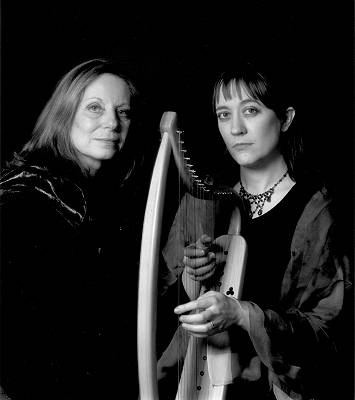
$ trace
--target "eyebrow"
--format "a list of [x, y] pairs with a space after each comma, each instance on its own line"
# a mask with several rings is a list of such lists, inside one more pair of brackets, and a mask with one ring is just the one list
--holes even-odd
[[88, 101], [95, 100], [104, 101], [100, 98], [98, 97], [92, 97], [88, 98], [83, 98], [83, 101]]
[[[254, 103], [261, 104], [260, 100], [249, 98], [241, 101], [240, 104], [242, 106], [249, 103]], [[224, 105], [222, 106], [218, 106], [216, 107], [216, 111], [229, 108], [228, 106]]]
[[[91, 97], [89, 98], [83, 98], [83, 101], [88, 101], [97, 100], [103, 102], [104, 100], [102, 98], [98, 97]], [[120, 107], [125, 106], [130, 107], [130, 103], [124, 102], [122, 103], [117, 104], [117, 107]]]

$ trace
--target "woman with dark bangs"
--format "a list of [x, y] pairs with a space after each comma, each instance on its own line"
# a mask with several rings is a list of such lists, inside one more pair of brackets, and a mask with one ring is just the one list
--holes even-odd
[[[189, 300], [174, 309], [181, 323], [179, 331], [200, 337], [209, 337], [228, 330], [231, 346], [238, 354], [237, 367], [227, 388], [227, 399], [332, 399], [339, 389], [334, 383], [338, 365], [336, 339], [343, 313], [344, 294], [349, 286], [349, 261], [340, 243], [332, 197], [320, 176], [311, 174], [304, 161], [301, 134], [293, 128], [296, 112], [291, 89], [279, 72], [270, 73], [256, 68], [250, 63], [240, 64], [235, 69], [224, 73], [217, 79], [213, 93], [213, 107], [220, 133], [230, 156], [228, 169], [221, 170], [219, 181], [232, 186], [246, 206], [247, 214], [241, 233], [247, 242], [248, 254], [241, 299], [236, 299], [212, 289], [196, 298], [189, 289], [196, 282], [203, 283], [215, 276], [218, 267], [210, 236], [202, 235], [196, 243], [188, 246], [177, 224], [178, 219], [188, 211], [190, 203], [198, 201], [189, 195], [185, 195], [169, 235], [164, 255], [170, 274], [169, 282], [182, 282]], [[162, 390], [167, 389], [168, 372], [183, 355], [171, 351], [177, 348], [172, 342], [160, 359], [158, 368]], [[179, 243], [183, 255], [177, 264], [173, 246]], [[186, 226], [187, 237], [194, 227]], [[182, 345], [178, 352], [184, 353]]]
[[[63, 76], [39, 117], [31, 138], [2, 172], [0, 183], [1, 207], [1, 387], [11, 399], [86, 399], [119, 398], [124, 384], [129, 386], [129, 391], [125, 398], [137, 398], [136, 323], [136, 289], [138, 276], [138, 250], [133, 244], [139, 243], [144, 202], [143, 180], [140, 174], [144, 148], [139, 104], [140, 97], [131, 79], [126, 75], [127, 65], [103, 59], [93, 59], [76, 66]], [[129, 296], [131, 308], [125, 313], [120, 312], [119, 306]], [[127, 335], [127, 327], [133, 330]]]

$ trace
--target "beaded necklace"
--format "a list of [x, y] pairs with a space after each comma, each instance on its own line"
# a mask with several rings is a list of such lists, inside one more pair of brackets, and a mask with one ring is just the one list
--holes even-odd
[[[276, 187], [288, 174], [288, 169], [279, 180], [269, 189], [263, 193], [254, 195], [246, 191], [240, 179], [240, 184], [239, 195], [244, 199], [248, 200], [250, 204], [250, 208], [249, 215], [252, 218], [256, 211], [259, 216], [263, 214], [263, 208], [266, 201], [270, 202], [272, 194], [273, 194]], [[255, 208], [256, 209], [252, 210], [252, 205], [255, 204]]]

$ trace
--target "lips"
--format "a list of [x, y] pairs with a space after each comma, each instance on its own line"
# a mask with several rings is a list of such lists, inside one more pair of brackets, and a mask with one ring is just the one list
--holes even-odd
[[240, 149], [244, 149], [252, 145], [252, 143], [237, 143], [233, 145], [232, 144], [232, 148], [242, 150]]
[[95, 138], [95, 140], [105, 142], [118, 142], [119, 140], [119, 138]]

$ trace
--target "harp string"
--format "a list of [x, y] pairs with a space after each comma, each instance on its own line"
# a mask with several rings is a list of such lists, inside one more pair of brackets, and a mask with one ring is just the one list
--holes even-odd
[[[178, 227], [178, 231], [173, 233], [183, 239], [163, 252], [172, 270], [181, 273], [181, 246], [185, 248], [185, 238], [189, 239], [186, 244], [195, 242], [202, 233], [206, 229], [212, 238], [216, 236], [211, 231], [220, 232], [220, 222], [216, 223], [216, 216], [220, 210], [220, 191], [212, 189], [213, 185], [199, 186], [191, 165], [187, 158], [181, 159], [183, 151], [181, 141], [177, 146], [176, 129], [176, 113], [168, 112], [163, 114], [161, 125], [162, 140], [158, 153], [152, 176], [151, 186], [149, 192], [143, 229], [139, 281], [138, 324], [138, 355], [140, 390], [141, 400], [158, 399], [157, 391], [156, 360], [155, 346], [156, 288], [158, 257], [161, 252], [159, 248], [162, 213], [162, 206], [164, 199], [167, 165], [170, 155], [170, 150], [173, 150], [175, 161], [184, 184], [184, 194], [180, 203], [178, 214], [184, 221], [185, 225]], [[202, 341], [198, 338], [191, 341], [193, 354], [192, 366], [193, 370], [187, 371], [188, 379], [185, 379], [186, 390], [179, 399], [187, 400], [208, 398], [211, 388], [211, 383], [208, 379], [207, 362], [202, 362], [200, 356], [203, 351], [207, 361], [207, 348], [198, 345]], [[232, 273], [226, 281], [239, 286], [240, 276], [234, 273], [235, 268], [228, 268]], [[215, 385], [212, 389], [214, 398], [222, 400], [225, 392], [224, 386], [219, 386], [216, 391]], [[245, 244], [240, 242], [241, 237], [236, 237], [234, 241], [243, 251], [234, 251], [234, 254], [244, 254]], [[239, 261], [236, 257], [232, 258], [230, 265], [243, 264], [244, 256]], [[198, 295], [200, 283], [196, 280], [194, 290], [196, 299]], [[167, 350], [177, 349], [172, 341]], [[179, 180], [179, 192], [182, 197], [182, 185]], [[181, 390], [185, 391], [182, 387], [178, 383], [178, 397]], [[198, 375], [202, 368], [205, 372], [203, 377]], [[213, 199], [212, 192], [218, 199], [218, 205]], [[213, 222], [214, 228], [208, 226], [207, 221]], [[222, 365], [230, 365], [227, 358]], [[201, 388], [195, 387], [201, 380]], [[200, 211], [205, 207], [205, 215]], [[179, 380], [184, 379], [184, 373]], [[180, 337], [179, 330], [176, 338]], [[185, 365], [180, 367], [184, 370]], [[207, 200], [205, 194], [209, 195]], [[240, 232], [236, 229], [234, 233]]]
[[[185, 203], [184, 213], [180, 214], [180, 224], [182, 224], [183, 240], [184, 246], [191, 245], [195, 245], [202, 235], [207, 234], [213, 241], [215, 236], [216, 204], [212, 192], [206, 192], [200, 180], [196, 177], [198, 184], [191, 191], [192, 197], [190, 201]], [[184, 368], [180, 364], [178, 368], [178, 388], [177, 399], [181, 400], [191, 396], [191, 387], [197, 388], [200, 384], [201, 375], [202, 371], [197, 368], [201, 355], [201, 345], [197, 342], [203, 339], [191, 336], [189, 340], [195, 342], [191, 346], [192, 356], [194, 360]], [[201, 282], [195, 279], [194, 284], [190, 300], [194, 300], [198, 298], [201, 293]], [[196, 170], [189, 158], [188, 165], [191, 169], [192, 174], [197, 177]], [[179, 180], [179, 197], [181, 200], [181, 180]], [[180, 144], [179, 152], [184, 153]], [[183, 288], [179, 287], [178, 296], [180, 292]], [[177, 303], [180, 304], [180, 296]]]

